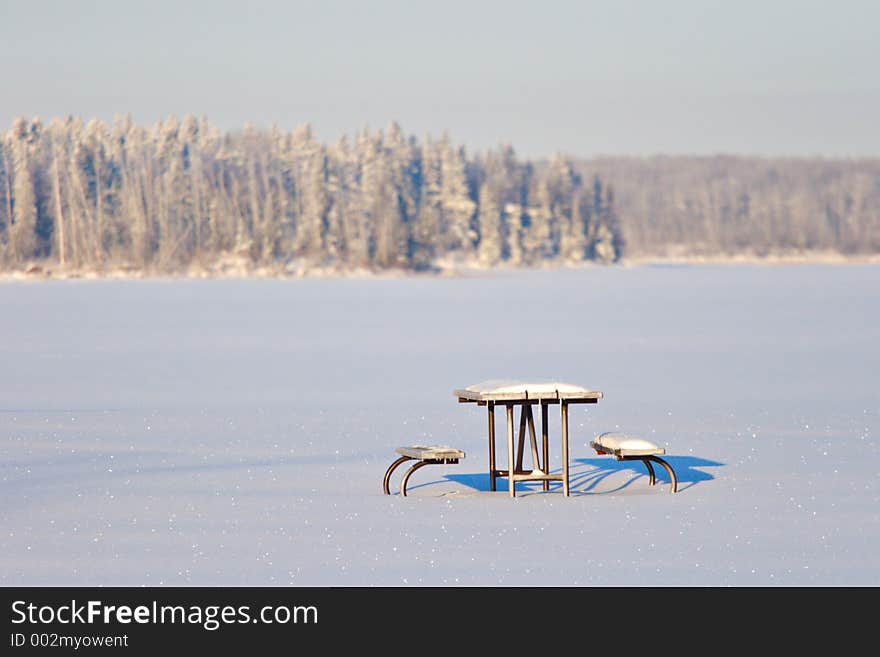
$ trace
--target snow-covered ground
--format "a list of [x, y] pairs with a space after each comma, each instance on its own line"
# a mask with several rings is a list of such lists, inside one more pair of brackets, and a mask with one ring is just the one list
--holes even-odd
[[[6, 282], [0, 292], [0, 585], [832, 585], [880, 585], [880, 266], [653, 266], [471, 274], [458, 277], [280, 280]], [[489, 378], [554, 379], [591, 386], [606, 393], [598, 405], [572, 407], [572, 498], [526, 485], [517, 499], [488, 491], [485, 409], [455, 401], [452, 390]], [[670, 496], [665, 479], [651, 489], [640, 465], [599, 457], [587, 445], [593, 435], [613, 428], [638, 433], [666, 447], [680, 478], [680, 493]], [[412, 477], [409, 498], [381, 495], [381, 479], [397, 445], [425, 442], [449, 443], [468, 452], [461, 464], [422, 469]], [[551, 466], [558, 469], [558, 407], [551, 407]]]

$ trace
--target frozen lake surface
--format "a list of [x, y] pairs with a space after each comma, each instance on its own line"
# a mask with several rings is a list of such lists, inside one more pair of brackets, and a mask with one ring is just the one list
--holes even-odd
[[[444, 278], [181, 281], [94, 281], [6, 282], [0, 286], [0, 585], [880, 585], [880, 266], [654, 266], [518, 271]], [[597, 405], [571, 407], [572, 498], [529, 484], [511, 501], [503, 479], [496, 494], [488, 491], [485, 409], [455, 401], [452, 390], [489, 378], [554, 379], [590, 386], [606, 394]], [[598, 456], [587, 446], [593, 435], [612, 429], [640, 434], [664, 446], [679, 476], [679, 493], [670, 496], [663, 472], [659, 487], [650, 488], [641, 465]], [[446, 442], [468, 452], [459, 465], [425, 467], [412, 477], [409, 498], [381, 495], [381, 479], [397, 445]], [[558, 406], [551, 407], [551, 466], [558, 470]]]

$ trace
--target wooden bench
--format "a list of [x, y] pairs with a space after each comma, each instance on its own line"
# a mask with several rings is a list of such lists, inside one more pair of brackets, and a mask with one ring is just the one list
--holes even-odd
[[431, 464], [437, 465], [456, 464], [465, 457], [465, 452], [451, 447], [435, 445], [429, 446], [416, 445], [412, 446], [397, 447], [395, 452], [402, 455], [390, 465], [385, 474], [383, 482], [383, 490], [385, 494], [390, 494], [389, 485], [391, 475], [396, 468], [403, 463], [412, 460], [418, 461], [406, 471], [401, 483], [400, 490], [401, 496], [406, 496], [406, 489], [409, 478], [416, 470]]
[[657, 463], [665, 469], [670, 478], [672, 494], [677, 491], [677, 480], [673, 469], [668, 462], [658, 456], [665, 454], [665, 449], [641, 438], [617, 432], [606, 432], [598, 436], [589, 444], [599, 454], [606, 454], [614, 456], [618, 461], [631, 460], [642, 460], [648, 471], [650, 485], [654, 485], [657, 480], [651, 462]]

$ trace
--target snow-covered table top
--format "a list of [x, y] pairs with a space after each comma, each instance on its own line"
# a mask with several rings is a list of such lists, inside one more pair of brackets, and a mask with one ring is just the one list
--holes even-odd
[[468, 386], [454, 391], [454, 395], [461, 401], [518, 401], [535, 400], [596, 401], [604, 396], [602, 392], [578, 385], [555, 381], [527, 381], [503, 379], [492, 379]]

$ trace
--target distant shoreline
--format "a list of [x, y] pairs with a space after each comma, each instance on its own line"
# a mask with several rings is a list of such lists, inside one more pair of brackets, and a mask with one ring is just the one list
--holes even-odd
[[110, 266], [103, 270], [79, 270], [70, 268], [62, 269], [53, 264], [31, 263], [19, 269], [0, 272], [0, 282], [52, 280], [188, 280], [263, 279], [292, 280], [322, 278], [358, 279], [454, 277], [517, 271], [542, 271], [582, 269], [621, 268], [672, 265], [694, 266], [709, 265], [737, 266], [832, 265], [880, 265], [880, 254], [849, 256], [837, 253], [811, 253], [807, 254], [773, 254], [765, 256], [742, 254], [725, 256], [715, 255], [679, 255], [653, 256], [645, 255], [627, 258], [613, 264], [586, 262], [566, 264], [560, 263], [544, 263], [533, 266], [503, 266], [485, 267], [474, 264], [459, 264], [439, 267], [424, 272], [405, 269], [338, 269], [323, 267], [294, 267], [290, 266], [205, 268], [195, 267], [179, 272], [157, 272]]
[[744, 254], [725, 256], [715, 256], [711, 255], [703, 256], [692, 255], [688, 256], [641, 256], [625, 260], [621, 264], [641, 265], [660, 264], [705, 264], [720, 265], [727, 264], [736, 265], [740, 264], [753, 265], [817, 264], [839, 264], [843, 265], [860, 264], [880, 264], [880, 254], [867, 254], [850, 256], [837, 253], [814, 253], [810, 254], [774, 254], [763, 256]]

